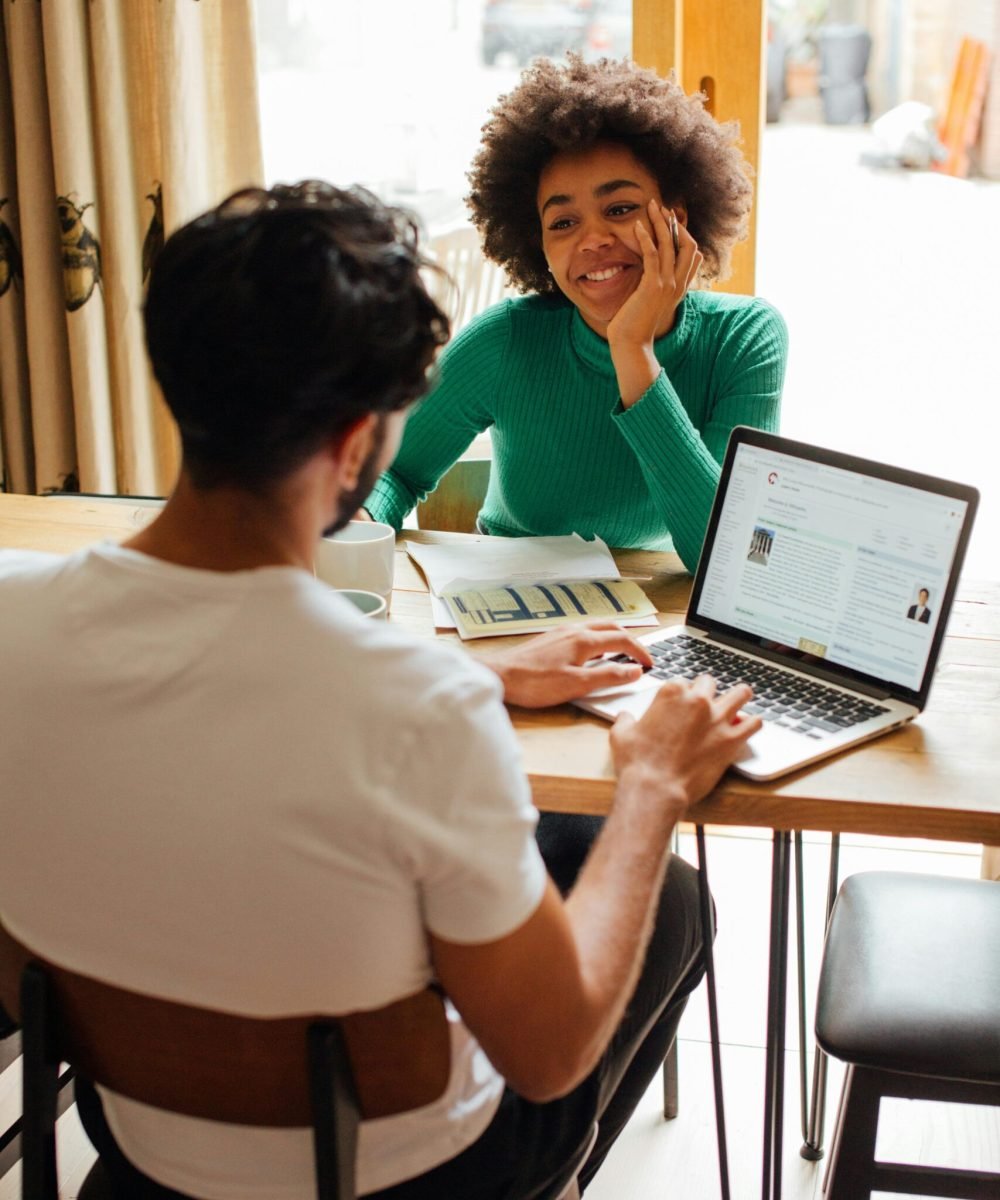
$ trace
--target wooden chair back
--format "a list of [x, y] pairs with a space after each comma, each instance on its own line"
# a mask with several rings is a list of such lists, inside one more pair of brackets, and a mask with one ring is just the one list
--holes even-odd
[[422, 529], [457, 532], [475, 532], [477, 517], [487, 492], [491, 467], [491, 459], [458, 459], [441, 479], [436, 488], [417, 506], [416, 515], [418, 527]]
[[426, 282], [431, 295], [451, 319], [453, 336], [478, 313], [510, 294], [515, 294], [508, 286], [503, 270], [483, 256], [478, 232], [471, 226], [464, 226], [434, 237], [430, 243], [430, 255], [442, 272], [428, 272]]
[[55, 1200], [54, 1130], [57, 1068], [63, 1060], [94, 1082], [128, 1098], [179, 1114], [229, 1123], [271, 1127], [314, 1127], [318, 1194], [324, 1200], [354, 1200], [354, 1156], [359, 1118], [385, 1116], [429, 1104], [443, 1094], [450, 1074], [450, 1039], [441, 996], [427, 989], [377, 1011], [342, 1015], [265, 1018], [225, 1013], [129, 991], [68, 970], [33, 954], [0, 925], [0, 1005], [22, 1025], [24, 1076], [23, 1172], [38, 1200]]

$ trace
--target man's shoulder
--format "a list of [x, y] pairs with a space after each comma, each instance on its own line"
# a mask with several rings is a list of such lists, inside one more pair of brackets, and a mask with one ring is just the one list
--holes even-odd
[[28, 583], [45, 578], [58, 569], [61, 563], [65, 561], [64, 556], [41, 551], [17, 549], [0, 549], [0, 583], [17, 580]]
[[361, 618], [343, 611], [344, 601], [320, 594], [312, 596], [307, 615], [297, 625], [296, 639], [300, 653], [314, 664], [312, 677], [337, 679], [339, 687], [345, 678], [353, 679], [352, 689], [385, 716], [407, 712], [418, 723], [443, 705], [460, 710], [465, 699], [474, 693], [502, 704], [502, 687], [498, 677], [458, 647], [431, 637], [423, 637], [385, 621]]
[[3, 622], [9, 626], [15, 626], [23, 634], [27, 624], [33, 621], [55, 601], [54, 581], [65, 572], [70, 561], [66, 556], [31, 550], [0, 550], [0, 609], [3, 613]]

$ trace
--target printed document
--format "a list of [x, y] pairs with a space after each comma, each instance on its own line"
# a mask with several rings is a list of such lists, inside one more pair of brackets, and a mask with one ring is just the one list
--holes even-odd
[[[423, 571], [429, 585], [436, 627], [457, 628], [463, 637], [536, 632], [572, 621], [611, 619], [627, 625], [656, 625], [655, 608], [631, 581], [623, 581], [608, 547], [599, 537], [588, 541], [576, 534], [562, 536], [514, 538], [480, 536], [459, 542], [430, 545], [407, 541], [406, 550]], [[478, 598], [469, 602], [478, 617], [468, 618], [469, 605], [461, 623], [455, 619], [460, 607], [443, 599], [475, 592]], [[554, 584], [572, 584], [574, 591], [545, 594], [537, 589]], [[599, 583], [609, 590], [605, 594], [593, 585]]]

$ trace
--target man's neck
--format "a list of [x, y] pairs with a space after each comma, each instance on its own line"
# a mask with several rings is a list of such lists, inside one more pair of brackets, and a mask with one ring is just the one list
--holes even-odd
[[312, 504], [305, 490], [293, 486], [262, 495], [233, 487], [196, 488], [183, 470], [177, 485], [160, 515], [147, 527], [124, 543], [126, 547], [181, 566], [226, 572], [269, 566], [296, 566], [312, 571], [314, 550], [324, 523], [321, 511]]

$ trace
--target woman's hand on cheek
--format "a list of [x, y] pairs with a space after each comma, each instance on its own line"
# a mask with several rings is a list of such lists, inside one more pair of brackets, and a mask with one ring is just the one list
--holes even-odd
[[685, 226], [678, 223], [678, 234], [679, 250], [675, 266], [675, 283], [677, 288], [674, 311], [693, 284], [704, 258], [698, 247], [696, 242]]
[[640, 220], [634, 224], [637, 247], [642, 255], [642, 274], [637, 286], [608, 324], [608, 337], [610, 345], [650, 346], [666, 320], [675, 309], [674, 253], [668, 221], [659, 205], [651, 201], [648, 206], [650, 229]]
[[630, 407], [652, 384], [660, 370], [653, 351], [654, 339], [672, 329], [677, 309], [697, 271], [701, 258], [694, 240], [683, 226], [677, 225], [678, 253], [674, 254], [674, 241], [670, 226], [674, 218], [670, 211], [651, 201], [648, 207], [652, 236], [641, 222], [636, 222], [636, 239], [643, 258], [643, 273], [638, 285], [609, 323], [607, 333], [623, 406]]

